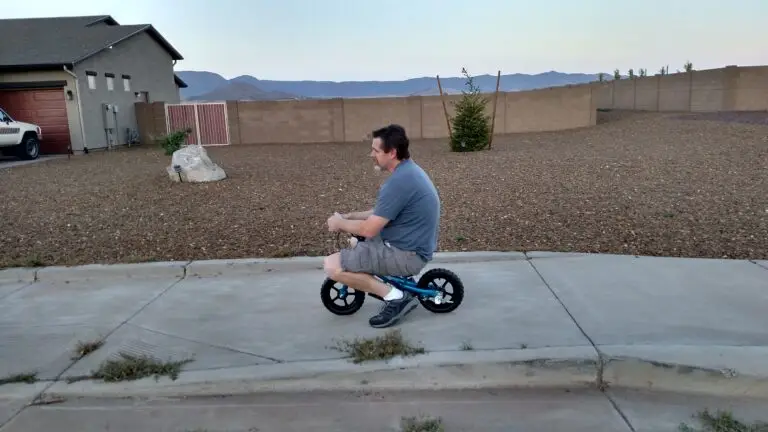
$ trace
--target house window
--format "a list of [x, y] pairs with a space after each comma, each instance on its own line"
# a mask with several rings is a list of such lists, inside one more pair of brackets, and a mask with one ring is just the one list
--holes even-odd
[[89, 89], [93, 90], [96, 89], [96, 73], [92, 71], [86, 71], [87, 80]]
[[128, 75], [122, 75], [123, 83], [123, 87], [125, 92], [130, 92], [131, 90], [130, 81], [131, 77]]
[[110, 73], [105, 73], [107, 86], [108, 91], [113, 91], [114, 89], [114, 74]]

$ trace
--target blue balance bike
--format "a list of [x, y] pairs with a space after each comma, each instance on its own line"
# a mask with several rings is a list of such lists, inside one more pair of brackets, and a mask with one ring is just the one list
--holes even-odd
[[[407, 291], [416, 296], [424, 308], [434, 313], [449, 313], [456, 309], [462, 302], [464, 295], [464, 287], [460, 278], [450, 270], [441, 268], [427, 270], [417, 281], [413, 276], [401, 277], [378, 275], [372, 276], [403, 291]], [[351, 315], [357, 312], [363, 305], [366, 295], [364, 291], [359, 291], [326, 277], [321, 289], [321, 299], [325, 307], [335, 315]], [[371, 297], [383, 301], [383, 298], [375, 294], [367, 293]], [[354, 235], [360, 241], [365, 241], [364, 237]], [[445, 288], [449, 285], [453, 288], [449, 291]]]

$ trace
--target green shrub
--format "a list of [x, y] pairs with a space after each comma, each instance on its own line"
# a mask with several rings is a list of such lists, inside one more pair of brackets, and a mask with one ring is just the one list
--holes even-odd
[[166, 155], [172, 155], [175, 151], [180, 149], [185, 142], [187, 137], [193, 131], [188, 128], [185, 130], [178, 130], [164, 136], [159, 140], [161, 146], [164, 150]]
[[488, 145], [490, 136], [490, 116], [485, 115], [485, 107], [488, 101], [480, 92], [479, 88], [474, 85], [473, 79], [468, 73], [464, 67], [461, 72], [467, 77], [467, 87], [470, 89], [462, 91], [463, 96], [455, 105], [455, 116], [451, 119], [452, 129], [452, 135], [450, 143], [451, 150], [457, 152], [464, 152], [482, 150]]

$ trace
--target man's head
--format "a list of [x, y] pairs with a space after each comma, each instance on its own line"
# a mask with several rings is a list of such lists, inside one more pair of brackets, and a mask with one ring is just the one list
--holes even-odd
[[371, 156], [374, 160], [376, 170], [384, 170], [392, 172], [401, 161], [410, 158], [409, 147], [409, 140], [403, 127], [395, 124], [387, 126], [373, 131], [372, 149]]

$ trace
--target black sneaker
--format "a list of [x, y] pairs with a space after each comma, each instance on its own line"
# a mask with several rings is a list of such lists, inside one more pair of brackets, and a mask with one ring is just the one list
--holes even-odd
[[385, 304], [377, 315], [373, 316], [369, 321], [370, 325], [375, 328], [381, 328], [388, 327], [396, 323], [404, 316], [411, 312], [418, 304], [418, 299], [408, 292], [403, 292], [403, 297], [399, 299], [389, 301], [385, 301]]

